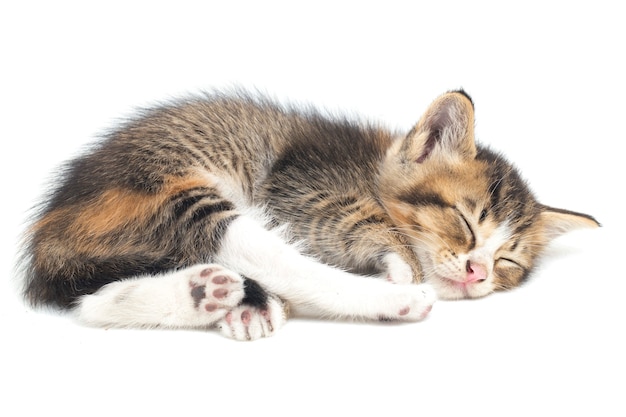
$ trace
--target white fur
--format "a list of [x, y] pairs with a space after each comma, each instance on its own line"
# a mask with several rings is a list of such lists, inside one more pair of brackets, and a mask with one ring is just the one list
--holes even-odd
[[[150, 327], [199, 327], [210, 326], [222, 318], [231, 310], [240, 303], [244, 295], [242, 277], [217, 265], [197, 265], [189, 268], [167, 274], [122, 280], [108, 284], [93, 294], [82, 297], [76, 310], [79, 320], [86, 324], [95, 326]], [[196, 307], [191, 293], [192, 285], [206, 285], [207, 298]], [[224, 288], [228, 290], [228, 295], [221, 299], [215, 299], [210, 296], [216, 288]], [[228, 277], [229, 283], [217, 285], [210, 280], [217, 275]], [[209, 312], [204, 308], [208, 302], [214, 304], [219, 308]], [[201, 272], [212, 267], [215, 273], [203, 278]]]
[[[76, 310], [79, 320], [89, 325], [112, 326], [204, 327], [217, 324], [223, 334], [238, 340], [251, 340], [271, 335], [285, 323], [282, 302], [272, 296], [266, 309], [261, 310], [240, 304], [244, 295], [242, 275], [257, 281], [267, 290], [287, 301], [295, 314], [335, 318], [390, 319], [416, 321], [425, 317], [435, 300], [435, 293], [429, 285], [397, 285], [378, 278], [356, 276], [323, 264], [302, 255], [294, 245], [287, 244], [277, 232], [265, 229], [262, 222], [249, 215], [242, 215], [231, 223], [221, 243], [221, 248], [213, 265], [198, 265], [182, 270], [153, 277], [138, 277], [110, 283], [93, 294], [81, 298]], [[388, 255], [385, 259], [395, 282], [410, 282], [409, 267], [398, 257]], [[206, 286], [205, 297], [198, 303], [192, 294], [193, 286]], [[222, 298], [212, 297], [213, 291], [221, 288], [227, 290], [229, 294]], [[219, 284], [212, 281], [215, 276], [228, 276], [228, 283]], [[207, 268], [215, 271], [205, 277]], [[216, 306], [207, 311], [207, 305]]]
[[511, 229], [507, 221], [505, 221], [496, 228], [491, 235], [482, 241], [481, 237], [478, 235], [477, 247], [468, 254], [468, 259], [473, 262], [482, 264], [487, 268], [488, 275], [492, 275], [495, 254], [511, 237]]
[[383, 261], [386, 267], [386, 273], [385, 278], [391, 282], [398, 284], [409, 284], [413, 282], [413, 269], [403, 260], [401, 256], [395, 253], [390, 253], [384, 256]]
[[386, 318], [404, 320], [420, 320], [429, 311], [436, 297], [430, 285], [394, 285], [380, 279], [357, 276], [320, 263], [299, 253], [295, 247], [286, 243], [282, 238], [275, 233], [267, 230], [249, 215], [242, 215], [231, 224], [222, 241], [222, 247], [216, 259], [219, 263], [259, 282], [264, 288], [288, 301], [296, 314], [326, 317], [343, 317], [373, 319]]
[[[421, 257], [428, 262], [426, 270], [430, 271], [426, 278], [428, 283], [432, 284], [440, 297], [446, 299], [475, 298], [484, 296], [494, 291], [493, 272], [494, 258], [498, 249], [510, 239], [511, 231], [508, 223], [504, 222], [495, 229], [488, 237], [484, 238], [478, 235], [476, 248], [468, 253], [449, 258], [444, 262], [438, 264], [425, 255]], [[483, 265], [487, 273], [487, 279], [482, 282], [477, 282], [470, 285], [457, 285], [463, 282], [466, 274], [465, 265], [468, 260]]]
[[[218, 327], [223, 335], [238, 340], [255, 340], [264, 337], [268, 337], [272, 335], [285, 324], [286, 318], [283, 304], [274, 297], [270, 297], [266, 311], [262, 311], [256, 308], [251, 308], [248, 306], [239, 306], [230, 311], [225, 318], [218, 323]], [[244, 314], [248, 315], [248, 324], [244, 319]]]

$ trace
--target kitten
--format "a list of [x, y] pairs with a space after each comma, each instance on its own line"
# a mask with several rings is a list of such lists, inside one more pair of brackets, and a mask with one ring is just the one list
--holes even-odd
[[599, 226], [592, 217], [539, 204], [517, 172], [501, 155], [474, 143], [474, 104], [464, 91], [454, 91], [437, 98], [409, 134], [398, 135], [377, 126], [283, 106], [245, 93], [209, 94], [146, 111], [109, 134], [80, 157], [63, 167], [58, 187], [48, 196], [27, 234], [24, 253], [26, 298], [34, 305], [45, 304], [74, 309], [82, 323], [103, 326], [219, 327], [225, 335], [242, 340], [270, 336], [285, 323], [287, 302], [295, 314], [321, 317], [418, 321], [427, 315], [437, 296], [444, 299], [473, 298], [518, 286], [528, 276], [543, 248], [557, 235], [578, 228]]

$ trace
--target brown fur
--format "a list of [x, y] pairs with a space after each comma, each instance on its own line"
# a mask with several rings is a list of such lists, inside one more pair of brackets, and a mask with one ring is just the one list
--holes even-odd
[[474, 143], [474, 105], [464, 92], [452, 92], [438, 98], [407, 136], [398, 136], [381, 127], [277, 105], [271, 101], [238, 94], [200, 97], [151, 110], [126, 123], [65, 168], [59, 188], [54, 191], [29, 231], [25, 253], [27, 297], [33, 302], [70, 306], [81, 295], [92, 293], [108, 283], [136, 275], [152, 274], [210, 261], [220, 247], [221, 238], [231, 220], [251, 208], [263, 207], [272, 225], [288, 225], [293, 239], [304, 242], [303, 250], [323, 262], [356, 272], [374, 274], [386, 271], [386, 254], [398, 254], [412, 269], [414, 282], [434, 280], [436, 262], [448, 265], [450, 271], [464, 272], [466, 256], [498, 234], [503, 223], [509, 226], [511, 238], [493, 254], [493, 287], [466, 294], [472, 296], [521, 284], [550, 238], [570, 229], [598, 225], [590, 216], [549, 208], [538, 203], [515, 169], [503, 157]]

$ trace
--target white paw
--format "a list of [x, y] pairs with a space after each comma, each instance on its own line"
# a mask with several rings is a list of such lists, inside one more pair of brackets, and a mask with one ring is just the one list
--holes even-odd
[[227, 312], [231, 310], [240, 303], [244, 296], [244, 288], [243, 279], [237, 274], [219, 265], [213, 264], [199, 265], [183, 270], [188, 277], [187, 284], [188, 303], [193, 307], [193, 313], [201, 323], [212, 324], [225, 316]]
[[413, 282], [413, 269], [403, 260], [401, 256], [395, 253], [389, 253], [383, 257], [383, 262], [386, 266], [385, 279], [393, 283], [400, 284], [409, 284]]
[[400, 285], [394, 288], [402, 290], [389, 298], [384, 312], [380, 312], [380, 320], [421, 321], [428, 315], [431, 310], [433, 305], [437, 298], [435, 290], [428, 284], [410, 284], [408, 285]]
[[266, 306], [261, 308], [244, 305], [236, 307], [227, 313], [225, 317], [218, 323], [218, 327], [224, 336], [238, 340], [255, 340], [264, 337], [268, 337], [272, 335], [285, 324], [286, 320], [285, 305], [279, 300], [270, 295]]
[[147, 276], [119, 281], [108, 284], [92, 295], [82, 297], [76, 311], [79, 320], [86, 324], [93, 325], [122, 326], [205, 327], [213, 324], [225, 316], [227, 312], [239, 304], [244, 296], [243, 279], [238, 275], [218, 265], [203, 264], [157, 276]]

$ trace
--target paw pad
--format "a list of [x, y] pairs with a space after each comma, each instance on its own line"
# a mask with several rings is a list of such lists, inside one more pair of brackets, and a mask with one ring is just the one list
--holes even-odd
[[228, 312], [218, 326], [225, 336], [238, 340], [255, 340], [264, 337], [271, 336], [277, 330], [282, 327], [286, 320], [284, 305], [281, 301], [274, 297], [269, 297], [267, 305], [263, 307], [259, 307], [248, 305], [241, 305]]
[[222, 317], [228, 311], [240, 303], [244, 296], [243, 283], [243, 279], [238, 275], [218, 265], [203, 266], [189, 269], [189, 280], [190, 296], [197, 314], [205, 315], [208, 313], [217, 320]]

